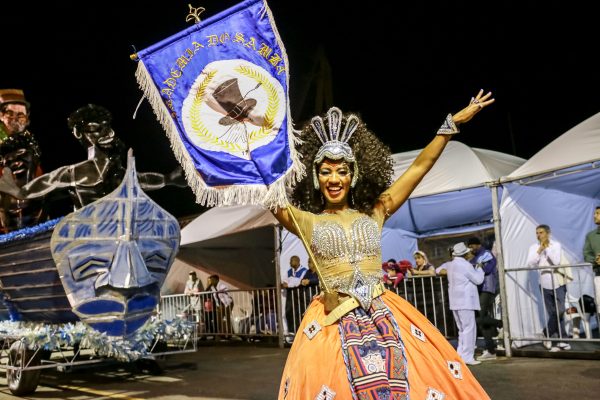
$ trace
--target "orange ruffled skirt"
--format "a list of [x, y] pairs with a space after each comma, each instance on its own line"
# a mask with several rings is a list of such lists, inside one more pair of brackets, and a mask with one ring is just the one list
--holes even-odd
[[[394, 293], [387, 291], [380, 297], [392, 313], [400, 330], [401, 339], [404, 345], [408, 367], [409, 399], [414, 400], [428, 399], [459, 400], [482, 400], [490, 399], [452, 346], [430, 321], [409, 303]], [[323, 326], [324, 308], [320, 301], [314, 299], [306, 312], [295, 338], [284, 369], [279, 392], [279, 399], [292, 400], [314, 400], [323, 390], [323, 384], [335, 393], [335, 400], [352, 400], [353, 396], [344, 359], [338, 323], [328, 326]], [[311, 339], [302, 331], [315, 320], [322, 326], [321, 330]], [[418, 328], [414, 334], [411, 325]]]

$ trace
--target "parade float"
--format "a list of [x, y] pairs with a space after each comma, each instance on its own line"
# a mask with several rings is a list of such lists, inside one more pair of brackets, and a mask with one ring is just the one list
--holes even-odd
[[141, 188], [137, 178], [134, 158], [130, 151], [125, 175], [120, 185], [111, 193], [62, 218], [52, 220], [0, 236], [0, 365], [6, 372], [9, 389], [17, 396], [35, 392], [43, 369], [52, 368], [64, 370], [79, 365], [114, 361], [133, 362], [150, 372], [160, 372], [160, 361], [166, 354], [196, 351], [195, 325], [183, 320], [162, 321], [157, 307], [160, 301], [160, 288], [179, 249], [180, 232], [177, 220], [148, 197]]

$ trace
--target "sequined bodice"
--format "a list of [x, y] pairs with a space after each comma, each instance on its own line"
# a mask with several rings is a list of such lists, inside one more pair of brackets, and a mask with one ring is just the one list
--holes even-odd
[[315, 215], [309, 235], [311, 248], [314, 254], [327, 287], [332, 290], [353, 295], [353, 288], [363, 285], [370, 286], [379, 283], [382, 276], [381, 261], [381, 223], [373, 218], [354, 210], [349, 210], [333, 214], [325, 214]]

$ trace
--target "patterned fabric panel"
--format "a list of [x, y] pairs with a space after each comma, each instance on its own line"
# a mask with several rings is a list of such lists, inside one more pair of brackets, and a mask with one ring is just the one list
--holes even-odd
[[407, 363], [398, 327], [391, 313], [380, 298], [374, 300], [368, 312], [361, 308], [357, 308], [343, 317], [340, 321], [339, 327], [342, 340], [342, 348], [350, 382], [353, 389], [354, 399], [361, 400], [381, 399], [400, 400], [409, 400], [409, 393]]

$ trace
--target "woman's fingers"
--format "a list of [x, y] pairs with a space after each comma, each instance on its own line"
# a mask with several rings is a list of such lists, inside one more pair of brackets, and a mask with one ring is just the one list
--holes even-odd
[[482, 88], [478, 93], [476, 97], [471, 99], [471, 104], [477, 105], [480, 109], [488, 105], [493, 103], [496, 99], [491, 98], [492, 94], [492, 92], [487, 92], [484, 96], [484, 92]]

